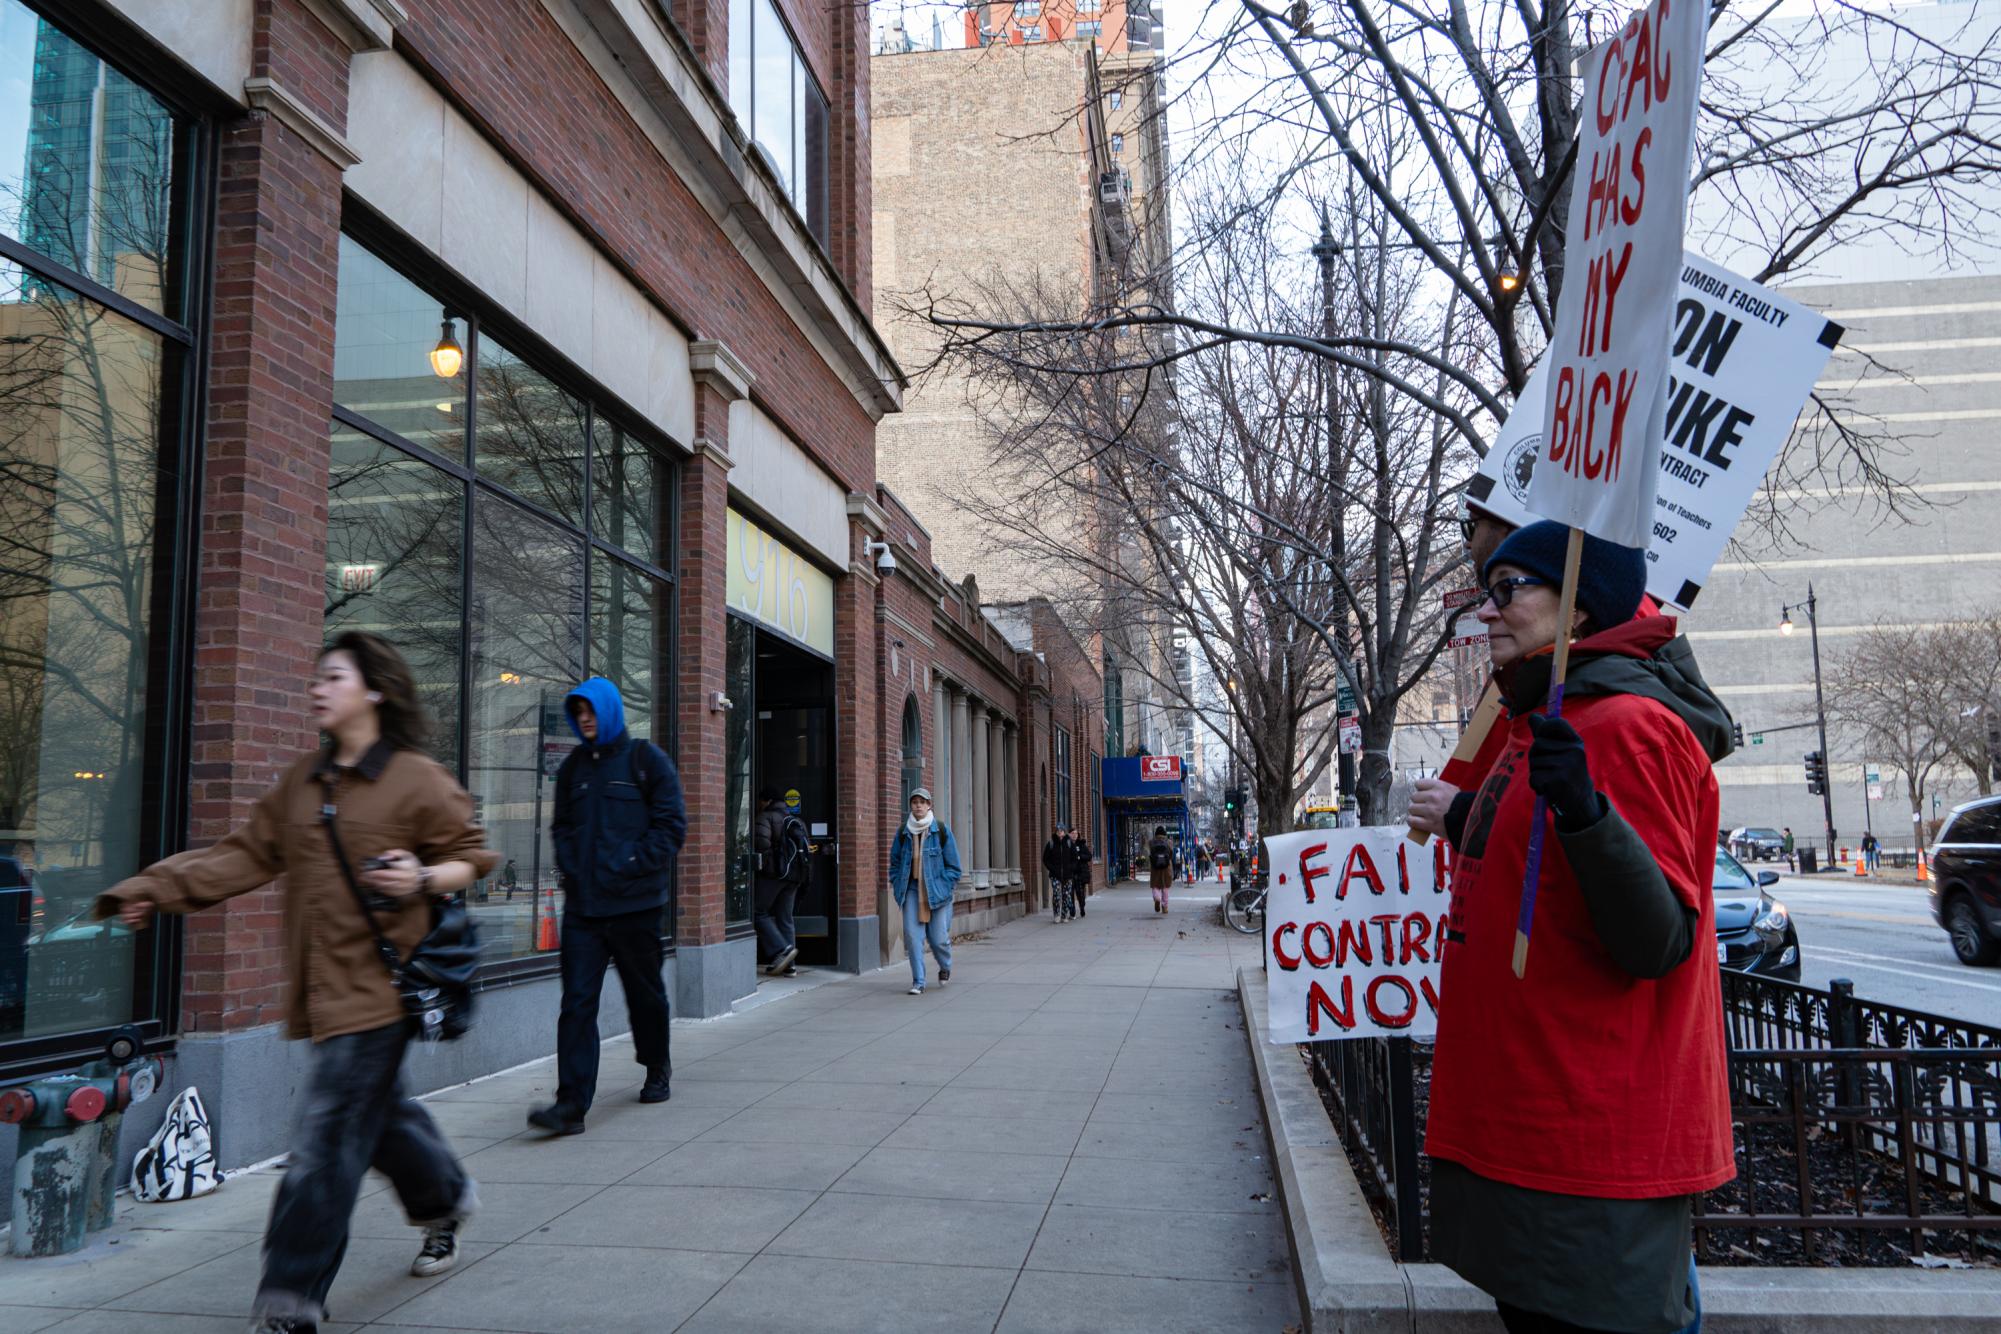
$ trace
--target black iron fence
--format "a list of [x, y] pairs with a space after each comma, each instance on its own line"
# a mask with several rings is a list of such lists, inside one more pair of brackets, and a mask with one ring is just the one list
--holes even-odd
[[[2001, 1259], [2001, 1029], [1856, 998], [1845, 981], [1824, 990], [1726, 971], [1723, 991], [1738, 1178], [1699, 1200], [1695, 1220], [1698, 1250], [1707, 1262], [1857, 1263], [1886, 1238], [1901, 1238], [1911, 1256], [1952, 1254]], [[1427, 1170], [1421, 1151], [1429, 1084], [1430, 1045], [1406, 1038], [1304, 1044], [1305, 1055], [1362, 1186], [1382, 1216], [1396, 1255], [1407, 1262], [1427, 1258]]]

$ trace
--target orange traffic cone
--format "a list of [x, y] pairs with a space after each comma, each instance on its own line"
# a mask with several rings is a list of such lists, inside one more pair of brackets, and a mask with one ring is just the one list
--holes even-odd
[[1916, 861], [1916, 881], [1921, 884], [1928, 883], [1930, 879], [1927, 862], [1925, 858], [1921, 856]]
[[539, 896], [537, 906], [536, 949], [541, 952], [555, 951], [559, 946], [559, 941], [556, 916], [555, 891], [552, 887], [548, 892], [547, 912], [543, 912]]
[[1866, 863], [1866, 856], [1858, 855], [1855, 862], [1854, 873], [1857, 878], [1866, 878], [1867, 874]]

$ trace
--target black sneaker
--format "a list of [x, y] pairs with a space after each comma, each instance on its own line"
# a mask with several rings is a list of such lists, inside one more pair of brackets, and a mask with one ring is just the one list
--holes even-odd
[[951, 977], [951, 970], [948, 968], [941, 968], [939, 974], [939, 983], [941, 987], [949, 984]]
[[419, 1254], [411, 1265], [410, 1272], [415, 1277], [431, 1277], [445, 1272], [455, 1266], [459, 1257], [457, 1231], [460, 1224], [456, 1220], [436, 1226], [427, 1227]]
[[664, 1102], [670, 1100], [670, 1071], [665, 1067], [649, 1067], [647, 1078], [639, 1095], [639, 1102], [650, 1104]]
[[789, 967], [797, 957], [798, 951], [795, 947], [786, 947], [777, 955], [766, 969], [767, 975], [781, 975]]
[[527, 1122], [530, 1127], [543, 1130], [558, 1136], [581, 1134], [586, 1130], [583, 1113], [559, 1103], [532, 1110], [527, 1117]]
[[317, 1322], [294, 1316], [268, 1316], [251, 1325], [251, 1334], [317, 1334], [319, 1326]]

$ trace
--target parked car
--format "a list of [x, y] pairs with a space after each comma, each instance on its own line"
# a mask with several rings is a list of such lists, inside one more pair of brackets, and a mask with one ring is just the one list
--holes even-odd
[[1719, 962], [1728, 969], [1797, 982], [1801, 976], [1801, 954], [1796, 929], [1784, 904], [1771, 896], [1767, 889], [1780, 879], [1774, 871], [1750, 872], [1728, 852], [1717, 851], [1713, 881]]
[[1935, 917], [1946, 931], [1958, 960], [1970, 966], [1989, 966], [2001, 960], [2001, 797], [1987, 797], [1955, 807], [1932, 847], [1930, 893]]
[[1743, 827], [1731, 831], [1728, 838], [1728, 852], [1742, 861], [1777, 860], [1784, 855], [1784, 838], [1778, 830], [1760, 827]]

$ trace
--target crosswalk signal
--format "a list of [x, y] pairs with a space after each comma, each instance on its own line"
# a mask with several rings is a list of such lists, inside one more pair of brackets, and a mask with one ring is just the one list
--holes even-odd
[[1733, 740], [1733, 748], [1742, 749], [1745, 744], [1744, 728], [1741, 723], [1732, 723]]
[[1817, 750], [1806, 754], [1804, 758], [1804, 765], [1809, 794], [1820, 795], [1827, 791], [1827, 770], [1824, 755]]

